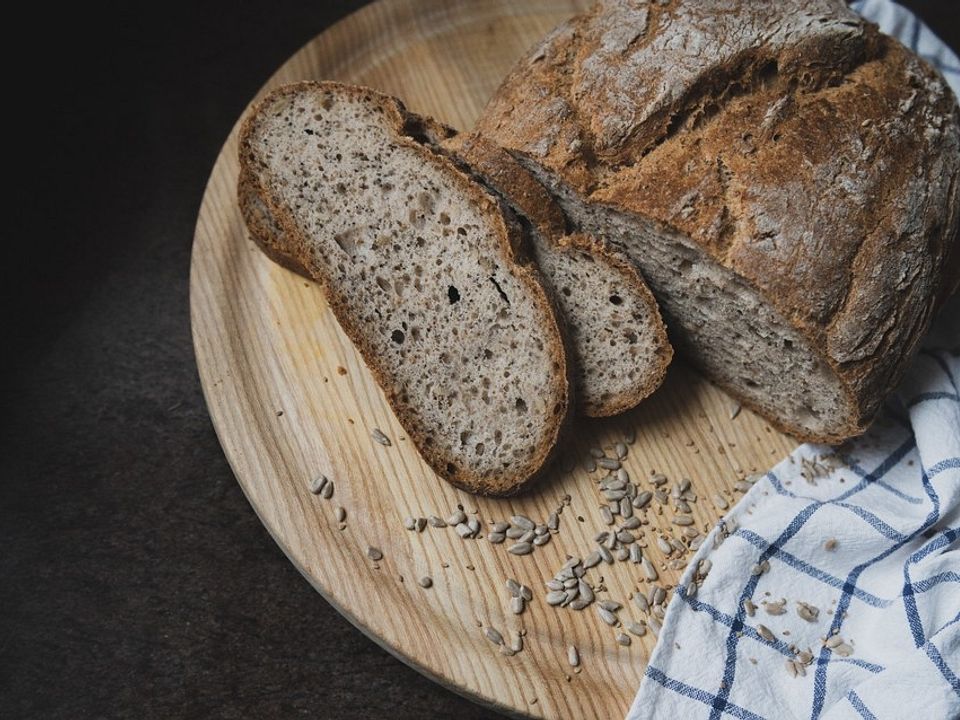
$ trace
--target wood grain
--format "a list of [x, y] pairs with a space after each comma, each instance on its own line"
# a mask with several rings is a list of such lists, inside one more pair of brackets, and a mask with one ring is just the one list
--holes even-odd
[[[543, 583], [559, 569], [568, 554], [587, 555], [600, 528], [598, 479], [579, 468], [588, 448], [618, 441], [630, 429], [637, 434], [624, 467], [643, 487], [654, 469], [674, 479], [690, 477], [700, 498], [693, 511], [702, 530], [714, 524], [720, 514], [708, 499], [717, 492], [732, 498], [731, 485], [745, 473], [766, 469], [796, 446], [747, 410], [730, 420], [731, 400], [680, 363], [675, 363], [663, 388], [636, 410], [608, 421], [580, 421], [566, 461], [531, 494], [511, 500], [478, 499], [452, 488], [434, 476], [405, 437], [381, 393], [313, 285], [268, 261], [248, 239], [234, 198], [237, 175], [236, 127], [222, 149], [206, 189], [197, 224], [191, 270], [191, 312], [197, 360], [209, 410], [227, 457], [250, 502], [279, 545], [315, 588], [361, 630], [406, 662], [457, 691], [509, 714], [550, 718], [606, 718], [623, 716], [638, 686], [655, 639], [650, 633], [627, 648], [614, 643], [614, 630], [601, 623], [593, 607], [581, 613], [546, 606]], [[329, 29], [294, 55], [263, 88], [301, 79], [336, 79], [369, 85], [402, 97], [410, 108], [467, 129], [505, 73], [530, 44], [582, 6], [582, 2], [483, 0], [381, 0]], [[544, 521], [567, 494], [571, 499], [552, 542], [522, 558], [484, 540], [461, 540], [452, 529], [430, 529], [418, 534], [403, 529], [404, 516], [449, 515], [459, 504], [485, 523], [520, 513]], [[636, 565], [621, 563], [589, 571], [594, 585], [602, 574], [607, 597], [627, 603], [635, 589], [648, 587]], [[509, 633], [526, 629], [525, 651], [506, 658], [484, 636], [478, 623]], [[511, 615], [504, 581], [509, 576], [533, 587], [536, 597], [522, 616]], [[644, 536], [650, 558], [664, 562], [652, 540], [659, 527], [670, 533], [669, 514], [650, 513]], [[321, 473], [335, 481], [335, 497], [326, 501], [308, 492], [308, 481]], [[583, 672], [571, 674], [566, 649], [571, 643], [580, 649]], [[393, 447], [378, 446], [369, 435], [377, 427], [393, 439]], [[382, 549], [385, 559], [375, 564], [365, 555], [369, 544]], [[340, 530], [333, 513], [339, 505], [348, 511], [346, 527]], [[660, 583], [672, 586], [680, 571], [663, 570]], [[423, 590], [415, 581], [432, 576], [433, 588]], [[638, 618], [628, 603], [622, 619]]]

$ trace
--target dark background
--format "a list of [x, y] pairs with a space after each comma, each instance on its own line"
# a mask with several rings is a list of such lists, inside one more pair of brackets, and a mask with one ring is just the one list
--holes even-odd
[[[3, 274], [0, 433], [0, 713], [5, 718], [225, 718], [309, 716], [323, 718], [490, 718], [493, 714], [434, 685], [359, 634], [312, 590], [266, 534], [232, 476], [205, 410], [191, 346], [188, 305], [188, 271], [193, 228], [205, 182], [222, 143], [247, 101], [278, 65], [310, 38], [363, 2], [150, 3], [54, 12], [37, 4], [25, 22], [6, 25], [5, 151], [13, 158]], [[955, 0], [907, 2], [956, 50], [960, 33]]]

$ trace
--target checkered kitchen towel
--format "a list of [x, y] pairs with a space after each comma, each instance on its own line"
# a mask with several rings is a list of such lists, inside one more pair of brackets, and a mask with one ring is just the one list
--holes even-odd
[[[957, 720], [960, 714], [960, 389], [960, 301], [958, 297], [945, 308], [897, 393], [869, 434], [838, 449], [806, 444], [764, 476], [714, 530], [695, 556], [671, 603], [656, 648], [627, 719], [720, 718], [768, 719], [909, 718], [913, 720]], [[868, 0], [852, 6], [936, 65], [960, 94], [960, 65], [955, 55], [909, 12], [886, 0]], [[713, 565], [698, 592], [690, 596], [684, 590], [700, 560], [708, 559]], [[798, 602], [808, 603], [819, 611], [813, 623], [798, 616]], [[775, 603], [786, 598], [786, 614], [768, 614], [762, 602]], [[810, 649], [809, 664], [795, 664], [796, 652]], [[836, 635], [837, 648], [826, 647], [821, 639]], [[758, 607], [752, 616], [744, 606], [749, 598]]]

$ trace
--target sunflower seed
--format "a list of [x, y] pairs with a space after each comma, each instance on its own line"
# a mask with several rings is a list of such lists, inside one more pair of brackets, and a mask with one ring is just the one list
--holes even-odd
[[577, 611], [581, 611], [592, 603], [590, 601], [584, 598], [577, 598], [576, 600], [572, 601], [569, 605], [570, 608]]
[[620, 469], [621, 465], [620, 461], [614, 458], [602, 457], [597, 460], [598, 465], [603, 468], [608, 470], [615, 471]]
[[607, 565], [612, 565], [614, 561], [613, 557], [609, 550], [604, 546], [600, 546], [598, 549], [601, 558]]
[[648, 505], [653, 496], [653, 493], [649, 491], [645, 491], [638, 494], [632, 501], [633, 508], [641, 509]]
[[524, 643], [523, 636], [519, 633], [517, 633], [511, 645], [511, 650], [516, 653], [523, 651]]
[[427, 525], [427, 519], [422, 517], [416, 518], [416, 530], [418, 533], [423, 532]]
[[609, 531], [601, 531], [594, 536], [594, 541], [598, 543], [603, 543], [608, 539], [609, 535]]
[[735, 403], [730, 407], [729, 419], [733, 420], [737, 418], [741, 411], [741, 406], [739, 403]]
[[792, 660], [785, 661], [785, 666], [789, 674], [793, 677], [797, 677], [797, 668], [795, 664]]
[[511, 518], [511, 523], [527, 531], [534, 530], [536, 526], [534, 522], [524, 515], [516, 515]]
[[634, 512], [633, 508], [630, 498], [626, 497], [621, 499], [619, 507], [620, 513], [621, 516], [629, 520], [634, 518]]
[[386, 447], [390, 447], [392, 443], [388, 437], [378, 428], [374, 428], [371, 432], [371, 436], [374, 441]]
[[468, 518], [467, 524], [470, 530], [472, 535], [478, 534], [480, 530], [480, 523], [478, 519], [474, 517]]
[[824, 549], [828, 551], [834, 551], [838, 545], [838, 541], [834, 538], [829, 538], [824, 544]]
[[764, 574], [769, 568], [769, 563], [765, 561], [763, 563], [754, 564], [751, 568], [751, 575], [758, 576]]
[[843, 642], [843, 638], [838, 635], [831, 635], [823, 644], [828, 648], [833, 649], [844, 643]]
[[763, 624], [758, 624], [756, 628], [759, 635], [765, 640], [769, 642], [775, 642], [776, 638], [772, 631]]
[[527, 531], [522, 535], [518, 538], [517, 538], [519, 542], [525, 542], [529, 543], [533, 541], [536, 536], [535, 535], [534, 531], [530, 530], [532, 531]]
[[617, 547], [618, 541], [615, 533], [610, 533], [606, 541], [604, 542], [603, 547], [607, 548], [608, 550], [612, 550]]
[[797, 604], [797, 612], [798, 616], [807, 621], [812, 622], [816, 621], [819, 615], [819, 608], [818, 608], [807, 603], [798, 601]]
[[700, 532], [694, 527], [686, 527], [682, 529], [682, 534], [687, 538], [692, 540], [700, 535]]
[[657, 536], [656, 540], [657, 548], [666, 555], [669, 556], [673, 551], [673, 547], [665, 538]]
[[600, 606], [598, 606], [598, 613], [602, 621], [606, 624], [610, 626], [616, 626], [618, 622], [617, 617], [611, 612]]
[[525, 585], [520, 585], [519, 590], [519, 596], [527, 602], [533, 601], [533, 596], [532, 589]]
[[627, 496], [625, 490], [605, 490], [603, 494], [606, 500], [611, 501], [618, 501]]
[[547, 527], [553, 531], [557, 531], [559, 527], [559, 516], [557, 512], [551, 512], [548, 518]]
[[309, 489], [312, 494], [319, 495], [323, 490], [329, 481], [324, 475], [320, 475], [320, 476], [313, 478], [309, 481]]
[[601, 518], [606, 525], [611, 525], [614, 523], [614, 519], [609, 507], [605, 506], [601, 506], [600, 510], [600, 514]]
[[533, 539], [533, 544], [536, 546], [542, 546], [546, 544], [551, 541], [551, 537], [548, 533], [548, 535], [544, 535], [538, 536]]
[[634, 544], [630, 546], [629, 553], [629, 557], [632, 563], [639, 564], [642, 560], [642, 552], [641, 548], [639, 544]]
[[573, 577], [565, 580], [563, 584], [564, 589], [571, 589], [578, 586], [579, 579]]
[[578, 667], [580, 663], [580, 658], [578, 650], [575, 646], [571, 645], [568, 648], [567, 655], [568, 663], [573, 667]]
[[605, 453], [604, 450], [598, 447], [594, 447], [589, 449], [589, 455], [595, 459], [599, 459], [605, 457]]
[[510, 527], [510, 523], [502, 521], [494, 522], [491, 526], [491, 531], [499, 533], [506, 533]]
[[767, 602], [763, 604], [763, 608], [768, 615], [777, 616], [785, 614], [786, 610], [785, 608], [786, 600], [784, 600], [773, 602]]
[[512, 578], [508, 578], [505, 582], [505, 588], [509, 591], [511, 595], [515, 597], [519, 595], [520, 591], [520, 584], [516, 580]]
[[487, 627], [484, 631], [484, 633], [488, 640], [497, 645], [504, 645], [503, 635], [497, 630], [491, 627]]
[[668, 480], [667, 476], [662, 473], [656, 473], [651, 476], [650, 482], [655, 486], [658, 487], [666, 483]]
[[505, 535], [502, 533], [492, 532], [487, 535], [488, 541], [493, 544], [498, 544], [503, 543], [505, 539]]
[[636, 538], [630, 531], [626, 529], [622, 529], [616, 534], [617, 540], [625, 545], [628, 545], [636, 542]]
[[600, 563], [602, 559], [602, 557], [598, 551], [594, 551], [589, 553], [583, 561], [583, 567], [587, 569], [594, 567]]
[[431, 527], [436, 528], [443, 528], [447, 527], [447, 523], [442, 519], [435, 515], [431, 515], [428, 519], [428, 523]]
[[616, 641], [619, 645], [624, 646], [630, 646], [632, 641], [630, 637], [626, 634], [621, 632], [616, 635]]
[[591, 457], [584, 458], [583, 465], [582, 465], [585, 472], [592, 473], [596, 471], [597, 467], [596, 460]]
[[685, 590], [685, 595], [689, 598], [693, 598], [697, 596], [698, 590], [698, 585], [693, 580], [686, 585]]
[[329, 480], [322, 489], [320, 495], [323, 499], [327, 500], [331, 499], [334, 494], [335, 487], [333, 480]]
[[663, 620], [665, 616], [665, 610], [664, 606], [660, 605], [653, 606], [652, 612], [655, 616], [661, 620]]
[[615, 475], [617, 479], [624, 482], [628, 482], [630, 478], [629, 474], [626, 469], [621, 467], [621, 468], [617, 470]]
[[556, 579], [552, 579], [545, 582], [546, 589], [553, 591], [558, 591], [562, 590], [564, 586], [562, 581]]
[[571, 570], [580, 564], [580, 559], [574, 556], [570, 556], [564, 563], [561, 569], [563, 571], [567, 570]]
[[511, 598], [510, 607], [512, 614], [519, 615], [523, 613], [525, 606], [525, 600], [521, 597], [518, 596]]
[[738, 492], [745, 493], [751, 489], [752, 485], [745, 481], [738, 481], [734, 483], [734, 490]]
[[601, 488], [605, 490], [623, 490], [626, 488], [627, 482], [615, 478], [615, 476], [610, 476], [601, 483]]
[[808, 650], [800, 651], [797, 655], [797, 662], [798, 662], [804, 665], [810, 665], [813, 661], [814, 655]]
[[465, 522], [461, 522], [455, 526], [455, 530], [460, 537], [464, 539], [469, 538], [473, 534], [471, 529]]
[[587, 601], [588, 603], [594, 601], [594, 593], [590, 585], [582, 579], [579, 578], [577, 587], [578, 589], [579, 597]]
[[404, 528], [410, 531], [414, 530], [416, 526], [416, 519], [408, 516], [403, 520], [403, 524]]
[[659, 621], [655, 618], [649, 618], [647, 621], [647, 627], [652, 631], [654, 635], [658, 637], [661, 629], [661, 625]]
[[694, 519], [689, 515], [677, 515], [672, 519], [672, 523], [679, 526], [688, 526], [694, 524]]
[[697, 572], [700, 577], [705, 578], [709, 573], [712, 568], [712, 561], [707, 558], [701, 560], [698, 564], [698, 568]]
[[748, 598], [743, 600], [742, 606], [746, 614], [750, 617], [754, 617], [756, 612], [756, 605]]
[[337, 507], [335, 511], [335, 516], [338, 523], [344, 522], [346, 518], [346, 512], [345, 508], [341, 507]]
[[796, 670], [798, 676], [802, 677], [806, 677], [806, 669], [804, 665], [800, 662], [794, 661], [794, 666]]
[[453, 513], [446, 519], [446, 523], [451, 526], [456, 526], [466, 522], [467, 518], [466, 514], [462, 510], [458, 510]]
[[657, 570], [648, 558], [644, 557], [642, 561], [642, 567], [646, 578], [650, 581], [656, 581], [659, 576]]
[[629, 517], [621, 524], [621, 528], [625, 530], [631, 530], [638, 529], [641, 524], [640, 519], [636, 517]]
[[658, 606], [662, 604], [666, 598], [666, 589], [660, 586], [657, 586], [654, 588], [653, 605]]
[[622, 608], [622, 604], [616, 601], [610, 600], [604, 600], [599, 603], [599, 606], [611, 612], [616, 612]]
[[566, 598], [566, 594], [564, 590], [554, 590], [546, 594], [546, 601], [549, 605], [554, 606], [564, 602]]
[[646, 633], [646, 629], [645, 625], [639, 622], [631, 622], [626, 625], [628, 631], [632, 634], [639, 637], [643, 637]]
[[505, 536], [510, 539], [517, 539], [525, 535], [527, 531], [523, 530], [522, 528], [516, 527], [511, 527], [505, 531]]
[[378, 561], [383, 558], [383, 554], [381, 550], [372, 546], [368, 546], [366, 553], [369, 559], [374, 561]]
[[845, 642], [840, 644], [833, 648], [833, 651], [842, 657], [848, 657], [852, 655], [854, 651], [852, 646]]
[[533, 546], [528, 542], [519, 542], [508, 547], [508, 552], [515, 555], [526, 555], [532, 552]]
[[686, 514], [690, 514], [692, 511], [689, 505], [686, 501], [678, 498], [675, 502], [675, 507], [678, 512]]
[[729, 506], [727, 502], [722, 496], [718, 495], [714, 495], [712, 498], [713, 504], [720, 510], [727, 510]]
[[428, 576], [422, 576], [418, 581], [418, 583], [422, 588], [427, 589], [431, 587], [433, 583], [432, 578]]
[[533, 532], [537, 536], [545, 535], [549, 533], [549, 528], [544, 524], [537, 524]]
[[511, 657], [516, 654], [513, 649], [505, 645], [500, 645], [499, 650], [500, 654], [509, 657]]

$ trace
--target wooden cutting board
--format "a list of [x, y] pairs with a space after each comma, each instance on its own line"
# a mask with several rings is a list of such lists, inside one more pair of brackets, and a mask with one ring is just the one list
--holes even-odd
[[[709, 498], [718, 493], [732, 499], [733, 483], [745, 474], [768, 468], [796, 446], [746, 410], [731, 420], [732, 400], [677, 361], [663, 387], [637, 410], [607, 421], [580, 421], [566, 459], [533, 493], [509, 501], [474, 498], [443, 483], [420, 459], [361, 360], [341, 331], [316, 287], [267, 260], [248, 239], [235, 200], [236, 128], [224, 145], [207, 186], [197, 224], [191, 270], [191, 311], [197, 360], [208, 407], [227, 458], [254, 509], [289, 558], [320, 593], [362, 631], [405, 662], [455, 691], [513, 715], [554, 718], [610, 718], [624, 715], [638, 686], [656, 638], [650, 633], [624, 648], [615, 642], [615, 630], [601, 622], [594, 606], [581, 612], [547, 606], [544, 585], [570, 554], [583, 557], [594, 547], [593, 536], [604, 527], [600, 515], [599, 472], [588, 474], [581, 465], [590, 448], [609, 445], [635, 432], [624, 467], [645, 490], [652, 471], [665, 473], [672, 481], [688, 476], [699, 497], [693, 512], [702, 531], [721, 515]], [[336, 79], [369, 85], [403, 98], [410, 108], [467, 129], [510, 67], [534, 41], [586, 4], [567, 0], [380, 0], [334, 26], [305, 46], [277, 71], [264, 88], [302, 79]], [[521, 558], [484, 539], [462, 540], [453, 529], [404, 530], [404, 517], [448, 516], [460, 505], [484, 524], [520, 513], [542, 522], [570, 496], [552, 541]], [[607, 587], [600, 597], [623, 601], [622, 620], [640, 619], [630, 595], [649, 587], [637, 564], [622, 562], [589, 570], [588, 581]], [[664, 516], [652, 510], [640, 542], [661, 570], [660, 583], [670, 588], [681, 571], [668, 568], [654, 541], [657, 530], [677, 533]], [[504, 582], [509, 576], [534, 588], [534, 599], [521, 616], [511, 614]], [[510, 638], [525, 629], [525, 650], [507, 658], [483, 634], [491, 626]], [[322, 474], [336, 483], [330, 500], [309, 493], [308, 482]], [[569, 645], [578, 647], [583, 662], [576, 674], [566, 660]], [[393, 440], [387, 448], [370, 439], [374, 427]], [[383, 559], [375, 563], [367, 554], [368, 545], [382, 549]], [[340, 528], [334, 513], [339, 506], [347, 511], [345, 527]], [[434, 580], [429, 590], [417, 585], [423, 575]]]

